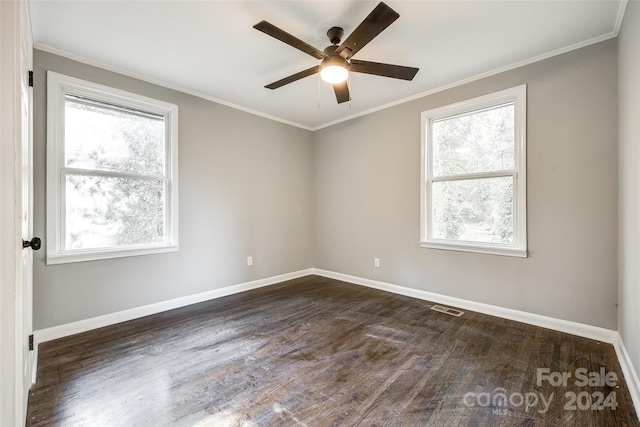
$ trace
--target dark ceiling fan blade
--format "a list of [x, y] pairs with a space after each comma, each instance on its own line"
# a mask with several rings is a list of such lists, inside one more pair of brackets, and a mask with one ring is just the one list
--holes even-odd
[[350, 63], [350, 71], [370, 74], [405, 80], [412, 80], [419, 70], [418, 68], [389, 64], [352, 59]]
[[263, 20], [252, 27], [281, 41], [293, 47], [318, 59], [322, 59], [328, 56], [321, 51], [268, 22]]
[[335, 53], [339, 54], [348, 60], [398, 18], [400, 15], [384, 3], [380, 2], [374, 9], [354, 31], [343, 42], [337, 49]]
[[308, 76], [318, 73], [321, 69], [320, 65], [313, 67], [294, 74], [277, 81], [265, 86], [265, 88], [272, 89], [276, 89], [285, 85], [293, 82]]
[[339, 104], [341, 103], [350, 101], [350, 95], [348, 86], [347, 81], [344, 82], [336, 84], [333, 85], [337, 101]]

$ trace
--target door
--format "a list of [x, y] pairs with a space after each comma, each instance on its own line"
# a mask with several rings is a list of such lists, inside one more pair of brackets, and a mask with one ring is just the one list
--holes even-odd
[[21, 187], [18, 191], [21, 202], [20, 215], [23, 246], [18, 279], [22, 276], [17, 291], [17, 308], [16, 312], [18, 327], [18, 354], [17, 360], [20, 365], [20, 375], [17, 381], [21, 381], [22, 389], [22, 420], [26, 414], [26, 404], [25, 397], [35, 378], [34, 368], [34, 352], [29, 349], [29, 336], [33, 333], [32, 320], [32, 304], [33, 250], [40, 249], [39, 239], [33, 237], [33, 154], [32, 131], [32, 88], [30, 84], [29, 71], [33, 69], [32, 64], [32, 47], [31, 34], [26, 7], [26, 2], [20, 2], [21, 9], [20, 14], [22, 24], [20, 54], [20, 70], [21, 74], [20, 93], [21, 156], [21, 170], [19, 174], [21, 178], [18, 182]]
[[0, 44], [0, 90], [3, 94], [0, 98], [0, 154], [0, 175], [2, 182], [0, 189], [0, 253], [6, 262], [0, 263], [0, 343], [0, 400], [2, 408], [0, 412], [0, 425], [15, 426], [24, 425], [33, 358], [28, 348], [28, 337], [32, 328], [31, 286], [32, 262], [31, 249], [24, 249], [21, 241], [31, 230], [31, 163], [31, 96], [28, 84], [28, 71], [31, 64], [32, 46], [26, 1], [0, 1], [0, 32], [2, 40]]

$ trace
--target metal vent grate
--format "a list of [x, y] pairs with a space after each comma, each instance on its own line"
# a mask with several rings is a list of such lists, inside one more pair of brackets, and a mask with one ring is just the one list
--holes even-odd
[[464, 313], [463, 311], [456, 309], [439, 305], [433, 305], [430, 310], [432, 310], [440, 312], [458, 317], [462, 316]]

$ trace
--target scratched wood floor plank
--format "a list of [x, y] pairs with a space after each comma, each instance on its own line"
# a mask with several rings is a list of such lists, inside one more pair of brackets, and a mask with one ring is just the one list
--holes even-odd
[[[37, 381], [30, 393], [26, 425], [34, 427], [49, 426], [353, 426], [640, 426], [612, 345], [473, 312], [456, 317], [430, 310], [432, 303], [316, 276], [306, 277], [40, 344]], [[565, 385], [537, 384], [537, 368], [575, 374], [576, 369], [613, 372], [619, 377], [617, 386], [577, 386], [573, 377]], [[583, 400], [597, 393], [616, 396], [617, 408], [567, 410], [568, 394], [582, 395]]]

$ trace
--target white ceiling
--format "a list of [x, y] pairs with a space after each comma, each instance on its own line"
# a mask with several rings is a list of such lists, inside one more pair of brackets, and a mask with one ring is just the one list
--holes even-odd
[[266, 20], [321, 50], [329, 44], [325, 31], [332, 26], [343, 26], [346, 38], [376, 5], [375, 1], [127, 1], [79, 1], [29, 0], [35, 47], [103, 66], [305, 128], [315, 129], [419, 96], [449, 85], [550, 56], [616, 36], [627, 0], [581, 1], [546, 0], [524, 1], [396, 1], [386, 1], [401, 17], [357, 54], [356, 59], [419, 67], [420, 71], [411, 82], [369, 75], [352, 73], [350, 83], [352, 102], [338, 105], [331, 87], [314, 75], [275, 90], [264, 89], [264, 85], [318, 64], [318, 60], [252, 28], [259, 21]]

